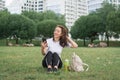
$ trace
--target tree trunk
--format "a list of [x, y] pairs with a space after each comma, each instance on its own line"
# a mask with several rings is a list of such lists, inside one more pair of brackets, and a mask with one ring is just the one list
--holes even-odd
[[6, 46], [8, 46], [8, 39], [6, 39]]
[[91, 36], [91, 43], [93, 43], [93, 38]]
[[20, 44], [19, 43], [18, 41], [19, 41], [17, 37], [16, 40], [16, 44]]
[[103, 36], [105, 35], [101, 35], [101, 41], [103, 41]]
[[107, 32], [106, 32], [107, 44], [108, 48], [109, 46], [109, 36]]
[[32, 39], [30, 39], [30, 43], [32, 43]]

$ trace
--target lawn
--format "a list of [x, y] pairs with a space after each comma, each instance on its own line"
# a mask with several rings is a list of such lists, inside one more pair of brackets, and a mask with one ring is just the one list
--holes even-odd
[[71, 60], [72, 52], [76, 52], [76, 54], [78, 54], [85, 63], [89, 64], [90, 68], [87, 72], [65, 72], [64, 69], [62, 69], [56, 74], [48, 74], [44, 68], [42, 67], [41, 62], [43, 58], [40, 51], [40, 47], [0, 47], [0, 80], [120, 80], [120, 76], [119, 78], [120, 72], [120, 48], [84, 48], [82, 47], [74, 49], [68, 48], [63, 49], [62, 58], [63, 62], [66, 58], [70, 60]]

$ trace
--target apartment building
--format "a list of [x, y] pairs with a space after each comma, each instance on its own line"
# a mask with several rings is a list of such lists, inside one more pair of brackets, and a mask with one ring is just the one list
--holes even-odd
[[88, 14], [88, 10], [87, 1], [85, 0], [58, 0], [60, 1], [56, 0], [47, 0], [46, 3], [46, 8], [47, 10], [51, 10], [55, 12], [56, 13], [65, 15], [66, 27], [67, 25], [68, 29], [72, 28], [70, 27], [73, 26], [74, 22], [81, 16], [83, 15], [87, 15]]
[[0, 11], [5, 9], [5, 1], [4, 0], [0, 0]]
[[120, 0], [88, 0], [88, 11], [89, 13], [93, 11], [97, 11], [95, 10], [98, 9], [102, 7], [102, 3], [105, 1], [106, 1], [111, 4], [115, 6], [116, 8], [120, 7]]
[[21, 11], [30, 11], [43, 12], [45, 9], [45, 0], [13, 0], [9, 6], [7, 6], [9, 12], [13, 14], [14, 13], [19, 14], [23, 12]]

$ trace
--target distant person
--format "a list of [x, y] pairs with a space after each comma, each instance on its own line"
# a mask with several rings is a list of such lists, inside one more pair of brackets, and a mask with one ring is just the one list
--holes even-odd
[[61, 57], [62, 50], [63, 48], [68, 46], [69, 47], [76, 48], [79, 46], [69, 37], [68, 36], [68, 32], [66, 28], [61, 25], [57, 25], [54, 31], [53, 37], [46, 40], [44, 39], [42, 43], [41, 41], [41, 50], [43, 55], [45, 55], [43, 60], [42, 63], [43, 67], [46, 68], [47, 68], [47, 72], [50, 73], [59, 71], [57, 70], [61, 68], [62, 68], [62, 64]]

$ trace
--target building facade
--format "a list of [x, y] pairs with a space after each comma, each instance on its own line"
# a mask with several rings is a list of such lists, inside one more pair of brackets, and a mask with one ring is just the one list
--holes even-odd
[[93, 11], [97, 11], [95, 10], [98, 9], [102, 7], [102, 3], [105, 1], [106, 1], [111, 4], [115, 6], [116, 8], [120, 7], [120, 0], [88, 0], [88, 11], [89, 13]]
[[9, 6], [7, 6], [9, 12], [13, 14], [13, 13], [17, 13], [18, 14], [22, 13], [22, 11], [31, 11], [42, 12], [46, 10], [51, 10], [58, 14], [61, 14], [65, 16], [66, 25], [68, 28], [68, 29], [72, 28], [70, 27], [73, 26], [74, 22], [81, 16], [89, 14], [88, 13], [88, 11], [87, 0], [12, 0], [12, 1]]
[[60, 1], [56, 0], [47, 0], [46, 3], [46, 8], [47, 10], [51, 10], [55, 12], [56, 13], [65, 15], [66, 27], [67, 25], [68, 29], [72, 28], [70, 27], [73, 26], [74, 22], [81, 16], [86, 15], [88, 14], [88, 10], [87, 1], [85, 0], [58, 0]]
[[4, 0], [0, 0], [0, 11], [5, 9], [5, 1]]
[[14, 13], [19, 14], [23, 12], [21, 11], [30, 11], [43, 12], [45, 9], [45, 0], [13, 0], [9, 6], [7, 6], [9, 12], [13, 14]]

